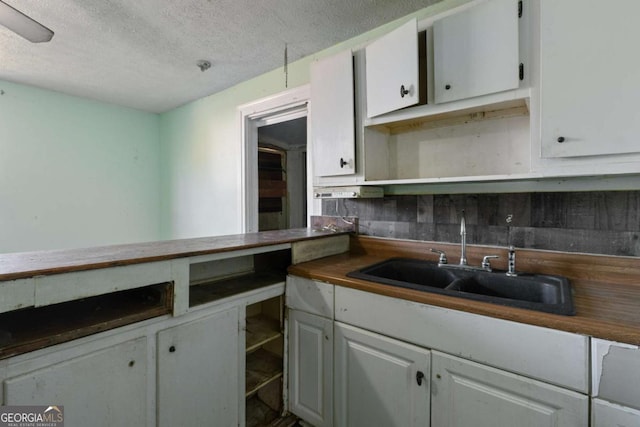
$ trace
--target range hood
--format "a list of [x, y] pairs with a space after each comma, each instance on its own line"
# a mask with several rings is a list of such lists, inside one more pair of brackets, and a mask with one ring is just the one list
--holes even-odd
[[384, 192], [382, 187], [362, 186], [347, 186], [343, 187], [332, 187], [314, 188], [314, 198], [319, 199], [364, 198], [380, 198], [384, 196]]

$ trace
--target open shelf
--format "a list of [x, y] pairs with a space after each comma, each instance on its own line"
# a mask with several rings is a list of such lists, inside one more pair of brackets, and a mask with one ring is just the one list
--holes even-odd
[[2, 359], [80, 338], [86, 336], [171, 313], [173, 301], [173, 285], [169, 282], [67, 302], [41, 307], [33, 307], [0, 314], [0, 359]]
[[249, 317], [246, 320], [246, 352], [249, 353], [283, 336], [279, 321], [263, 314]]
[[190, 286], [189, 295], [189, 307], [196, 306], [234, 295], [246, 292], [275, 284], [284, 282], [286, 277], [284, 273], [251, 273], [236, 277], [228, 278], [220, 280], [214, 280]]
[[491, 120], [519, 116], [525, 116], [529, 115], [529, 110], [525, 99], [516, 99], [489, 105], [478, 106], [465, 109], [424, 116], [408, 118], [401, 120], [370, 125], [369, 128], [392, 135], [418, 130], [432, 129], [463, 124], [474, 121]]
[[256, 393], [262, 388], [275, 381], [280, 379], [283, 374], [283, 359], [279, 356], [264, 349], [260, 348], [246, 356], [246, 383], [245, 394], [248, 398]]
[[258, 396], [254, 396], [246, 400], [246, 426], [263, 426], [268, 425], [276, 420], [280, 415], [268, 405], [258, 398]]
[[[363, 124], [367, 127], [394, 127], [396, 123], [408, 123], [413, 121], [423, 123], [434, 122], [434, 127], [438, 127], [437, 122], [444, 121], [462, 115], [504, 110], [522, 106], [528, 107], [531, 90], [526, 88], [502, 92], [456, 101], [437, 104], [427, 104], [406, 108], [373, 118], [365, 119]], [[449, 126], [445, 122], [444, 126]]]

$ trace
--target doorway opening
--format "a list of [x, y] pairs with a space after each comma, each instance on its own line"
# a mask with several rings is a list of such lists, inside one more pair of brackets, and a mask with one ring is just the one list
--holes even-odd
[[243, 184], [240, 200], [243, 217], [243, 231], [247, 232], [306, 227], [310, 216], [320, 208], [312, 196], [312, 172], [308, 163], [307, 153], [310, 148], [307, 122], [309, 94], [309, 86], [305, 85], [240, 107], [242, 142], [243, 140], [242, 173]]
[[279, 123], [258, 127], [258, 231], [306, 227], [307, 213], [306, 163], [307, 153], [307, 116]]

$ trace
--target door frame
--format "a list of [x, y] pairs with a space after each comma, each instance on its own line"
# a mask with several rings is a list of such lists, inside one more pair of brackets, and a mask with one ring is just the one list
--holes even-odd
[[[242, 214], [241, 223], [242, 233], [258, 232], [258, 171], [257, 166], [258, 128], [264, 126], [283, 122], [310, 115], [310, 84], [301, 86], [239, 106], [239, 125], [242, 144], [241, 165], [241, 192], [239, 200], [240, 210]], [[314, 212], [319, 211], [319, 203], [313, 199], [313, 190], [310, 128], [308, 124], [307, 129], [307, 224], [309, 224], [309, 218]]]

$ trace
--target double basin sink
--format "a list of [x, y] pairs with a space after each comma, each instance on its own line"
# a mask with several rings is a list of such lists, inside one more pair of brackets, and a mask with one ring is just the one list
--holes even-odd
[[563, 315], [575, 315], [569, 282], [566, 278], [558, 276], [520, 273], [516, 276], [507, 276], [504, 271], [489, 271], [460, 268], [454, 266], [440, 265], [436, 262], [409, 258], [394, 258], [348, 273], [349, 277], [395, 286], [514, 307], [522, 308]]

